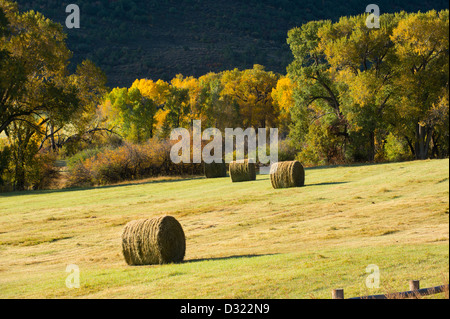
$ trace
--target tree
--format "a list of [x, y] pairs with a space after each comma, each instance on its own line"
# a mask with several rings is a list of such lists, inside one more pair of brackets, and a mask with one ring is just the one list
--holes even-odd
[[[342, 111], [349, 124], [349, 139], [355, 139], [352, 144], [358, 144], [359, 152], [365, 155], [352, 154], [358, 157], [373, 161], [377, 152], [376, 145], [386, 137], [379, 133], [384, 132], [386, 128], [385, 116], [390, 113], [389, 107], [393, 107], [393, 93], [392, 80], [394, 75], [393, 68], [397, 63], [397, 61], [390, 36], [393, 29], [404, 14], [393, 15], [385, 14], [380, 17], [380, 29], [369, 29], [366, 25], [366, 14], [352, 17], [342, 17], [338, 22], [331, 24], [326, 24], [318, 30], [319, 45], [325, 54], [337, 82], [346, 88], [340, 95], [340, 102]], [[367, 144], [369, 147], [361, 147], [361, 144]], [[381, 135], [377, 142], [377, 133]]]
[[190, 124], [189, 117], [188, 117], [190, 109], [189, 98], [189, 89], [185, 88], [179, 88], [173, 85], [169, 86], [169, 93], [167, 97], [166, 103], [164, 107], [167, 111], [166, 120], [165, 122], [166, 126], [164, 130], [164, 136], [168, 136], [169, 130], [180, 127], [188, 127]]
[[246, 128], [251, 127], [258, 128], [275, 127], [276, 123], [276, 119], [278, 115], [275, 108], [271, 94], [273, 89], [276, 85], [278, 80], [278, 76], [272, 72], [265, 71], [263, 66], [258, 65], [254, 65], [252, 69], [241, 71], [237, 69], [223, 72], [221, 80], [223, 86], [222, 95], [230, 97], [232, 101], [236, 102], [239, 107], [239, 113], [242, 120], [241, 125]]
[[[99, 71], [89, 62], [84, 62], [77, 70], [76, 74], [69, 76], [68, 66], [71, 53], [65, 43], [66, 36], [61, 25], [46, 18], [40, 13], [32, 11], [20, 13], [17, 8], [17, 4], [7, 1], [0, 1], [0, 8], [0, 133], [4, 132], [8, 138], [11, 149], [11, 156], [13, 168], [15, 172], [12, 182], [17, 190], [25, 189], [27, 182], [27, 178], [32, 175], [26, 173], [26, 167], [31, 167], [35, 160], [38, 152], [44, 145], [47, 140], [51, 141], [50, 146], [54, 151], [57, 147], [54, 134], [62, 131], [68, 123], [80, 123], [88, 117], [87, 113], [92, 112], [95, 101], [94, 95], [99, 94], [94, 87], [104, 80], [96, 83], [92, 74]], [[5, 16], [9, 23], [5, 23]]]
[[295, 90], [297, 89], [296, 84], [287, 76], [281, 76], [277, 83], [276, 87], [272, 91], [271, 95], [274, 102], [277, 108], [277, 113], [279, 114], [277, 119], [280, 132], [278, 133], [282, 136], [286, 136], [289, 131], [289, 126], [291, 123], [291, 119], [290, 112], [295, 103], [295, 100], [293, 95]]
[[37, 153], [39, 145], [39, 135], [34, 128], [26, 123], [20, 121], [16, 121], [11, 124], [9, 139], [12, 152], [11, 153], [11, 157], [13, 165], [13, 170], [14, 190], [24, 190], [26, 185], [28, 167], [32, 164], [34, 157]]
[[8, 26], [8, 21], [4, 13], [2, 8], [0, 8], [0, 38], [7, 36], [10, 32]]
[[[306, 149], [316, 145], [328, 145], [330, 152], [322, 151], [321, 154], [336, 154], [337, 148], [328, 142], [332, 141], [343, 146], [341, 154], [356, 160], [375, 160], [377, 154], [382, 160], [387, 137], [396, 143], [403, 138], [417, 159], [426, 158], [430, 152], [436, 156], [448, 153], [448, 143], [445, 139], [448, 134], [448, 126], [441, 118], [446, 118], [449, 68], [449, 30], [448, 10], [439, 12], [385, 14], [380, 16], [380, 29], [370, 29], [365, 25], [366, 15], [343, 17], [337, 22], [323, 21], [313, 21], [289, 31], [288, 41], [294, 55], [294, 61], [288, 68], [288, 75], [297, 85], [293, 95], [296, 104], [291, 109], [292, 125], [290, 135], [305, 148], [305, 154], [318, 160], [319, 153]], [[311, 126], [325, 126], [324, 130]]]
[[403, 135], [407, 140], [411, 150], [417, 159], [424, 159], [428, 157], [431, 143], [440, 119], [429, 115], [433, 114], [433, 108], [441, 103], [449, 88], [449, 10], [437, 12], [433, 10], [425, 13], [412, 14], [400, 21], [391, 36], [399, 62], [396, 72], [395, 87], [399, 96], [399, 104], [397, 108], [397, 116], [403, 124], [397, 128], [399, 134]]
[[[341, 107], [340, 96], [344, 90], [336, 80], [324, 51], [319, 45], [320, 39], [317, 31], [324, 26], [332, 23], [328, 21], [311, 21], [298, 28], [291, 29], [288, 33], [288, 42], [294, 56], [294, 60], [288, 67], [288, 75], [296, 84], [294, 95], [295, 104], [291, 109], [292, 124], [290, 135], [299, 148], [310, 147], [314, 143], [309, 143], [308, 139], [317, 134], [327, 132], [326, 135], [334, 136], [333, 140], [337, 145], [332, 146], [332, 153], [336, 153], [335, 150], [340, 149], [340, 155], [331, 156], [344, 158], [345, 147], [348, 137], [348, 124]], [[312, 129], [310, 125], [324, 125], [324, 129]]]
[[[62, 78], [66, 75], [68, 62], [71, 55], [65, 44], [66, 35], [62, 31], [62, 26], [47, 19], [42, 15], [33, 11], [20, 14], [16, 5], [8, 2], [2, 2], [3, 9], [11, 25], [11, 36], [3, 39], [0, 45], [0, 50], [7, 52], [7, 59], [2, 62], [0, 86], [0, 133], [6, 130], [11, 123], [18, 120], [27, 121], [26, 117], [33, 116], [41, 118], [55, 116], [61, 113], [67, 114], [74, 111], [78, 104], [74, 101], [67, 103], [75, 90]], [[57, 103], [60, 98], [61, 103]]]
[[237, 126], [239, 121], [239, 106], [231, 97], [222, 94], [224, 86], [221, 80], [223, 74], [219, 73], [209, 73], [199, 78], [199, 84], [201, 88], [200, 99], [200, 106], [201, 110], [200, 113], [202, 124], [205, 123], [205, 127], [210, 127], [219, 128], [223, 133], [227, 127], [228, 128]]
[[201, 107], [200, 103], [201, 103], [200, 97], [201, 93], [201, 88], [199, 84], [199, 80], [194, 77], [190, 76], [188, 77], [184, 77], [180, 74], [173, 78], [171, 82], [172, 87], [179, 89], [188, 89], [189, 100], [188, 102], [189, 110], [186, 114], [187, 118], [183, 120], [183, 122], [190, 123], [191, 120], [196, 119], [200, 119], [201, 113]]
[[[69, 121], [62, 121], [59, 127], [48, 127], [46, 134], [45, 139], [50, 139], [52, 150], [64, 146], [66, 150], [69, 154], [80, 149], [85, 141], [90, 142], [94, 137], [96, 133], [105, 131], [110, 132], [107, 128], [101, 126], [101, 120], [97, 113], [97, 108], [108, 91], [106, 84], [107, 80], [105, 74], [94, 63], [89, 60], [84, 60], [81, 64], [77, 66], [76, 72], [68, 77], [67, 81], [77, 88], [76, 98], [78, 99], [79, 105], [72, 115]], [[55, 135], [58, 135], [58, 142], [55, 141]]]
[[108, 94], [102, 108], [104, 121], [108, 124], [109, 128], [117, 131], [123, 137], [130, 141], [140, 143], [147, 140], [153, 136], [154, 117], [156, 112], [156, 105], [152, 100], [147, 98], [142, 95], [139, 89], [134, 86], [129, 89], [125, 88], [115, 88]]

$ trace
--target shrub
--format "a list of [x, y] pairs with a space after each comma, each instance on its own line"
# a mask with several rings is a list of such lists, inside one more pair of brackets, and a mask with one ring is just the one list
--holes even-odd
[[60, 177], [60, 169], [56, 165], [57, 154], [52, 152], [40, 152], [34, 156], [34, 161], [29, 167], [27, 171], [27, 180], [30, 185], [32, 189], [37, 190], [48, 189], [53, 187], [55, 183]]
[[384, 151], [386, 159], [393, 162], [397, 161], [406, 160], [409, 158], [410, 154], [408, 147], [405, 142], [404, 142], [391, 133], [387, 136], [386, 141], [384, 145]]
[[91, 148], [89, 149], [85, 149], [79, 152], [67, 159], [67, 166], [70, 168], [74, 167], [88, 159], [93, 157], [104, 150], [103, 148]]
[[92, 186], [94, 183], [92, 179], [91, 173], [87, 167], [82, 163], [84, 162], [78, 162], [78, 163], [69, 168], [69, 172], [67, 184], [66, 186], [73, 187], [77, 186], [81, 187], [85, 187]]
[[[55, 164], [57, 154], [52, 152], [46, 152], [42, 151], [35, 154], [29, 154], [29, 159], [22, 165], [23, 179], [23, 189], [30, 189], [39, 190], [52, 188], [57, 180], [60, 178], [60, 170]], [[17, 185], [15, 156], [13, 147], [9, 145], [0, 145], [0, 192], [11, 191], [15, 190]]]
[[283, 140], [279, 141], [278, 146], [278, 159], [280, 162], [287, 161], [292, 161], [296, 158], [298, 150], [293, 145], [293, 144], [290, 139], [285, 139], [287, 140]]
[[306, 165], [329, 165], [344, 162], [343, 148], [342, 150], [343, 142], [342, 138], [335, 135], [332, 130], [332, 126], [325, 122], [317, 120], [314, 124], [310, 126], [304, 141], [301, 146], [301, 150], [295, 159]]
[[69, 186], [73, 186], [104, 185], [124, 181], [164, 175], [199, 175], [203, 173], [203, 168], [201, 164], [174, 164], [170, 159], [170, 150], [171, 144], [163, 140], [159, 140], [155, 138], [143, 144], [136, 144], [126, 143], [122, 146], [115, 149], [104, 149], [80, 154], [71, 159], [71, 163], [69, 166]]

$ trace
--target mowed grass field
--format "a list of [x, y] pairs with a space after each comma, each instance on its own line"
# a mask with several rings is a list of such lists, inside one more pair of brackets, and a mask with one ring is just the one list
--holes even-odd
[[[385, 164], [312, 168], [306, 170], [306, 187], [273, 190], [268, 175], [260, 175], [253, 182], [231, 183], [230, 178], [169, 180], [158, 179], [129, 184], [95, 188], [0, 194], [0, 298], [290, 298], [331, 298], [331, 289], [344, 288], [346, 297], [408, 290], [408, 280], [417, 279], [423, 288], [447, 283], [449, 274], [449, 159]], [[134, 219], [155, 217], [166, 214], [172, 215], [181, 223], [185, 232], [187, 245], [185, 261], [180, 264], [141, 266], [128, 266], [123, 259], [121, 247], [121, 232], [126, 223]], [[76, 264], [80, 272], [80, 288], [66, 288], [66, 266]], [[378, 265], [380, 275], [380, 288], [367, 288], [366, 283], [368, 265]], [[433, 296], [437, 298], [448, 297], [448, 293]]]

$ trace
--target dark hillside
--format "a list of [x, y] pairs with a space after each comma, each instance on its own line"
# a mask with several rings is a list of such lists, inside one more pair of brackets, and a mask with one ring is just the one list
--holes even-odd
[[[321, 0], [291, 1], [257, 0], [238, 1], [234, 0], [221, 1], [179, 0], [146, 1], [130, 0], [85, 0], [69, 1], [49, 0], [18, 0], [21, 10], [33, 9], [41, 12], [48, 17], [63, 24], [66, 18], [65, 7], [72, 2], [78, 4], [81, 11], [81, 29], [67, 29], [69, 46], [74, 53], [74, 62], [78, 63], [85, 58], [91, 59], [105, 71], [108, 76], [110, 86], [128, 86], [137, 78], [148, 78], [169, 80], [177, 74], [200, 76], [210, 71], [220, 71], [237, 67], [241, 69], [251, 67], [254, 63], [265, 65], [268, 70], [284, 73], [286, 67], [291, 61], [291, 55], [286, 40], [288, 30], [311, 20], [324, 19], [336, 20], [339, 16], [363, 14], [368, 3], [354, 0], [339, 1]], [[448, 2], [443, 0], [435, 1], [425, 1], [419, 0], [407, 1], [376, 1], [382, 13], [405, 10], [409, 12], [449, 8]]]

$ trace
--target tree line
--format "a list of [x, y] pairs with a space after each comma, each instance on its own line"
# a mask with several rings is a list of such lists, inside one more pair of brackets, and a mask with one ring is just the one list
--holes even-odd
[[309, 22], [288, 32], [287, 42], [294, 57], [284, 75], [265, 70], [263, 66], [255, 64], [252, 69], [234, 69], [216, 73], [212, 72], [199, 77], [178, 75], [171, 80], [137, 79], [130, 87], [107, 89], [105, 74], [89, 60], [83, 61], [73, 73], [69, 72], [70, 51], [65, 44], [66, 37], [60, 25], [33, 11], [20, 13], [14, 3], [0, 0], [0, 185], [12, 185], [15, 190], [42, 186], [42, 179], [52, 171], [52, 166], [57, 158], [72, 158], [82, 151], [81, 161], [89, 159], [91, 167], [100, 151], [85, 152], [86, 150], [119, 147], [125, 143], [137, 145], [155, 145], [155, 140], [167, 141], [171, 130], [178, 127], [190, 128], [192, 120], [201, 120], [203, 127], [231, 128], [240, 127], [244, 128], [278, 127], [284, 152], [308, 165], [447, 157], [449, 152], [448, 87], [449, 49], [448, 10], [411, 13], [384, 14], [380, 16], [380, 29], [370, 29], [365, 25], [366, 15], [343, 17], [336, 22], [326, 20]]
[[157, 135], [164, 136], [174, 127], [190, 127], [191, 119], [200, 119], [208, 127], [255, 127], [279, 127], [282, 136], [289, 138], [291, 146], [297, 150], [299, 159], [310, 164], [329, 164], [342, 162], [423, 159], [430, 157], [447, 157], [449, 152], [448, 84], [449, 68], [449, 27], [448, 10], [437, 12], [384, 14], [380, 16], [380, 29], [371, 29], [366, 26], [367, 15], [343, 17], [338, 21], [312, 21], [289, 31], [287, 40], [294, 56], [293, 62], [288, 66], [286, 75], [275, 74], [258, 65], [246, 70], [235, 69], [218, 73], [210, 73], [198, 78], [178, 76], [169, 82], [144, 79], [136, 80], [130, 88], [112, 90], [101, 107], [102, 113], [110, 126], [120, 129], [123, 135], [137, 141]]
[[387, 14], [380, 15], [380, 29], [368, 29], [365, 24], [366, 16], [342, 17], [338, 22], [322, 21], [313, 21], [289, 31], [288, 42], [295, 57], [293, 62], [288, 68], [288, 74], [295, 84], [294, 95], [295, 104], [291, 111], [293, 124], [291, 134], [301, 145], [304, 157], [320, 161], [323, 157], [328, 161], [335, 159], [371, 161], [388, 157], [395, 159], [407, 158], [424, 159], [430, 156], [437, 157], [448, 157], [449, 121], [448, 115], [449, 37], [449, 10], [437, 12], [433, 10], [428, 12]]

